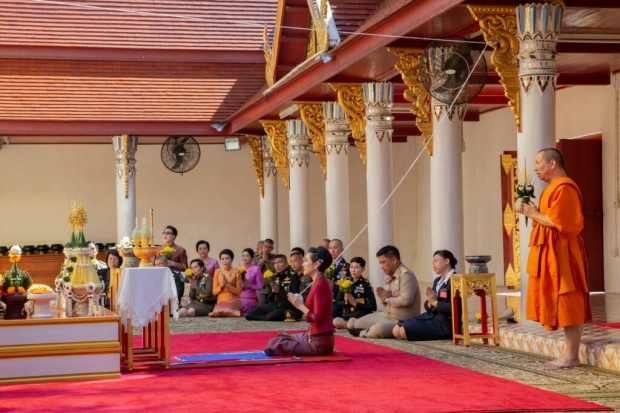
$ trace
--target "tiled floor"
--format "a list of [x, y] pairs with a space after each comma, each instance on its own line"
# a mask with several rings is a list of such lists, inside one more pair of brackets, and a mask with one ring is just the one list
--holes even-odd
[[[620, 295], [612, 294], [591, 294], [591, 301], [593, 316], [593, 323], [585, 325], [580, 352], [581, 363], [593, 366], [620, 372], [620, 329], [599, 327], [593, 324], [601, 322], [620, 322]], [[500, 324], [500, 342], [502, 347], [555, 358], [562, 354], [565, 348], [563, 330], [547, 331], [538, 323], [529, 322], [524, 324]], [[509, 298], [505, 302], [509, 306], [520, 300], [518, 293], [513, 295], [516, 300]], [[480, 325], [473, 325], [469, 330], [479, 331]], [[497, 300], [501, 307], [504, 295], [500, 295]]]

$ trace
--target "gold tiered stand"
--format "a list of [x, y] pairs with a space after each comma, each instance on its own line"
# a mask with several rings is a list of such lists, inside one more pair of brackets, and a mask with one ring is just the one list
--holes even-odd
[[152, 236], [148, 238], [134, 238], [133, 240], [135, 245], [133, 249], [135, 256], [141, 259], [139, 266], [140, 268], [147, 267], [152, 267], [153, 265], [151, 261], [157, 254], [160, 248], [155, 246], [154, 245], [154, 237]]

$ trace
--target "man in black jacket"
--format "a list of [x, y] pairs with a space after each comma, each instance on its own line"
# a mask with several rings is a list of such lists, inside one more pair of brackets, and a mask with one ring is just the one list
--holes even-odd
[[297, 273], [288, 266], [287, 256], [280, 254], [274, 257], [274, 266], [277, 271], [269, 283], [269, 290], [267, 296], [267, 303], [258, 306], [245, 315], [246, 320], [279, 321], [284, 321], [288, 317], [296, 320], [301, 319], [301, 314], [289, 301], [287, 297], [288, 292], [296, 293], [300, 293], [300, 281]]

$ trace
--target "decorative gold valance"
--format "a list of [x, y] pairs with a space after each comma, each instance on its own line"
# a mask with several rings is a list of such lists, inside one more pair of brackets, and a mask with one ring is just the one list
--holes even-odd
[[246, 135], [248, 140], [248, 145], [250, 149], [252, 156], [252, 161], [257, 177], [257, 181], [259, 185], [259, 189], [262, 199], [264, 196], [264, 188], [263, 165], [262, 140], [262, 136]]
[[282, 120], [260, 120], [261, 123], [269, 140], [270, 148], [270, 152], [275, 162], [277, 169], [280, 173], [287, 189], [289, 188], [289, 174], [287, 142], [287, 138], [286, 121]]
[[308, 134], [313, 146], [313, 150], [320, 162], [324, 177], [326, 177], [326, 166], [325, 143], [325, 123], [323, 109], [323, 104], [319, 102], [293, 102], [299, 107], [300, 115], [308, 130]]
[[520, 96], [518, 59], [519, 41], [516, 36], [517, 31], [516, 12], [515, 7], [478, 6], [467, 5], [468, 9], [476, 21], [478, 21], [485, 40], [492, 46], [494, 50], [491, 56], [491, 61], [500, 78], [500, 83], [504, 86], [505, 95], [509, 100], [508, 104], [514, 115], [517, 128], [521, 130]]
[[399, 59], [395, 65], [395, 69], [400, 73], [403, 80], [408, 87], [403, 96], [406, 100], [412, 103], [411, 111], [416, 117], [416, 125], [422, 134], [427, 151], [431, 157], [433, 153], [433, 142], [430, 141], [433, 134], [433, 126], [431, 112], [431, 97], [421, 83], [419, 76], [419, 71], [418, 66], [421, 54], [418, 50], [402, 48], [388, 48], [388, 50], [394, 53]]

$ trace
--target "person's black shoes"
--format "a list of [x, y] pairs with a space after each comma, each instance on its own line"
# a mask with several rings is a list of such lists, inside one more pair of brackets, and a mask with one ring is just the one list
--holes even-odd
[[360, 333], [365, 330], [361, 328], [351, 328], [353, 329], [348, 329], [349, 332], [352, 336], [359, 337]]

